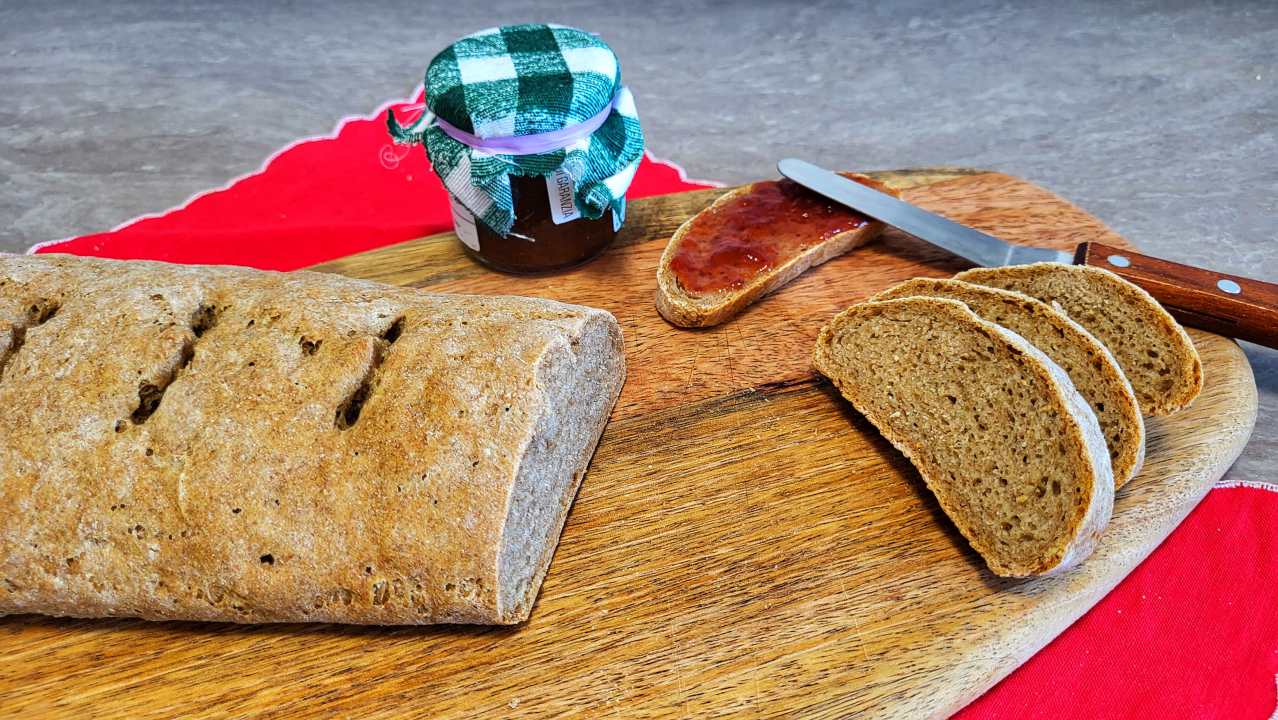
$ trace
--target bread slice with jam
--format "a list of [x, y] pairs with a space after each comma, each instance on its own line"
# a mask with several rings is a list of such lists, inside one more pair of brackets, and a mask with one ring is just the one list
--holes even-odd
[[[882, 232], [883, 225], [786, 179], [756, 182], [729, 191], [678, 228], [659, 260], [656, 306], [662, 317], [679, 327], [706, 327], [724, 323], [762, 297], [786, 285], [808, 269], [865, 244]], [[865, 176], [845, 172], [844, 176], [883, 192], [896, 195], [892, 188]]]

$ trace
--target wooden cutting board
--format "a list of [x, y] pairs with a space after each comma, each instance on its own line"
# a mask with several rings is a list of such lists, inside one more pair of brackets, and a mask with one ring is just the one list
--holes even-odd
[[[1256, 391], [1249, 365], [1235, 342], [1191, 331], [1204, 360], [1205, 390], [1191, 408], [1173, 417], [1151, 420], [1144, 471], [1118, 494], [1113, 520], [1095, 555], [1074, 571], [1050, 580], [1014, 581], [993, 577], [942, 514], [912, 467], [808, 367], [810, 352], [820, 324], [852, 302], [913, 275], [945, 276], [966, 265], [897, 232], [810, 272], [728, 324], [702, 332], [674, 329], [657, 315], [652, 305], [657, 258], [675, 227], [724, 191], [709, 190], [633, 202], [623, 235], [605, 257], [572, 273], [533, 279], [494, 275], [466, 260], [451, 234], [428, 238], [329, 263], [323, 270], [437, 291], [536, 295], [610, 309], [624, 325], [629, 363], [628, 382], [576, 501], [531, 621], [517, 628], [368, 628], [315, 625], [262, 626], [67, 620], [24, 616], [0, 620], [0, 714], [133, 717], [208, 714], [228, 716], [625, 717], [779, 716], [920, 718], [951, 713], [993, 685], [1093, 605], [1174, 529], [1240, 452], [1256, 419]], [[1127, 244], [1102, 223], [1044, 189], [1006, 175], [961, 169], [878, 173], [912, 202], [1015, 242], [1068, 248], [1083, 240]]]

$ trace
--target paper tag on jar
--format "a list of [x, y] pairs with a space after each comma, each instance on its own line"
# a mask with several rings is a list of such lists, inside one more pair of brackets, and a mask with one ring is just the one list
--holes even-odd
[[572, 175], [562, 168], [560, 168], [545, 177], [552, 218], [555, 224], [561, 224], [578, 219], [581, 215], [575, 204], [575, 183]]
[[455, 232], [458, 237], [465, 246], [476, 252], [480, 250], [476, 225], [473, 214], [450, 193], [450, 203]]

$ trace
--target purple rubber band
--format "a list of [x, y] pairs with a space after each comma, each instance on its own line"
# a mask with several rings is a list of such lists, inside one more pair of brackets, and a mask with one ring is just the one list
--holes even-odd
[[613, 101], [594, 116], [580, 123], [558, 130], [529, 135], [482, 138], [453, 126], [437, 115], [433, 121], [447, 135], [468, 146], [495, 154], [518, 155], [538, 154], [562, 149], [591, 134], [603, 124], [611, 113], [618, 98], [614, 96]]

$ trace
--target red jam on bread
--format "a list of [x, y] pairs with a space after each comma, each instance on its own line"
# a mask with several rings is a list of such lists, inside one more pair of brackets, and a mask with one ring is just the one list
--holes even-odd
[[[741, 288], [761, 273], [784, 264], [806, 250], [842, 233], [855, 230], [871, 222], [868, 218], [786, 179], [754, 183], [747, 192], [725, 204], [695, 217], [670, 262], [670, 267], [683, 290], [691, 295]], [[849, 178], [878, 189], [878, 184], [867, 178], [845, 174]]]

